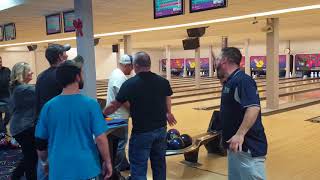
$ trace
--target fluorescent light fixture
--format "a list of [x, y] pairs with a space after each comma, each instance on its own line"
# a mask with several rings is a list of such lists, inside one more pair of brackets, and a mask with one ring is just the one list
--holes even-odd
[[[109, 33], [95, 34], [94, 37], [102, 37], [120, 35], [130, 34], [134, 33], [147, 32], [161, 30], [171, 29], [185, 27], [202, 25], [233, 21], [247, 19], [256, 17], [260, 17], [269, 16], [288, 13], [295, 12], [305, 11], [310, 10], [320, 9], [320, 4], [316, 4], [318, 5], [313, 5], [286, 9], [276, 10], [266, 12], [250, 14], [246, 15], [236, 16], [224, 18], [215, 19], [203, 21], [181, 24], [166, 26], [157, 27], [140, 29], [124, 31], [114, 32]], [[15, 46], [32, 44], [36, 44], [52, 42], [61, 41], [74, 40], [77, 38], [75, 37], [71, 37], [67, 38], [55, 39], [48, 40], [29, 42], [18, 43], [10, 44], [6, 44], [0, 45], [0, 48], [3, 47]]]
[[26, 0], [0, 0], [1, 4], [0, 2], [0, 11], [7, 9], [23, 4], [25, 1]]

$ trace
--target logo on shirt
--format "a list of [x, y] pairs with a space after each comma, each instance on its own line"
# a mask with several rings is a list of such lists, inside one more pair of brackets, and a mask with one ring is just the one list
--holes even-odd
[[230, 92], [230, 88], [225, 86], [223, 89], [223, 93], [228, 94]]

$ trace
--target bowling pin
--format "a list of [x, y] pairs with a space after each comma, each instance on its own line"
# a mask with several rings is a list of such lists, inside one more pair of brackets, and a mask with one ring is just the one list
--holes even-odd
[[318, 77], [320, 77], [320, 71], [318, 74]]
[[290, 79], [292, 76], [292, 72], [290, 72], [289, 75]]
[[314, 72], [311, 72], [311, 78], [314, 78]]
[[318, 74], [319, 73], [315, 72], [314, 77], [317, 78], [318, 78]]

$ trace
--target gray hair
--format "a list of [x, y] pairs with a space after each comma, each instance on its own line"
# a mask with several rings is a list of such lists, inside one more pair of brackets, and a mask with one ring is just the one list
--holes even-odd
[[25, 62], [20, 62], [16, 64], [15, 64], [12, 69], [10, 78], [11, 82], [11, 84], [12, 84], [21, 83], [19, 84], [23, 83], [24, 79], [26, 78], [28, 74], [31, 70], [31, 68], [29, 64]]
[[143, 68], [150, 68], [151, 66], [151, 61], [150, 57], [147, 53], [143, 52], [138, 52], [134, 55], [133, 60], [133, 64]]
[[226, 58], [228, 62], [233, 63], [239, 65], [240, 65], [241, 59], [242, 59], [242, 55], [239, 49], [234, 47], [226, 47], [221, 50], [222, 52], [222, 58]]

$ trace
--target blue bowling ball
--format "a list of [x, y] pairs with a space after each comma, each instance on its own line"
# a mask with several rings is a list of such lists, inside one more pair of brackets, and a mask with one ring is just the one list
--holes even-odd
[[176, 129], [170, 129], [169, 131], [168, 129], [167, 136], [167, 140], [168, 142], [175, 138], [180, 137], [180, 132]]
[[192, 145], [192, 137], [187, 134], [182, 134], [180, 137], [184, 143], [185, 146], [183, 147], [187, 147], [191, 145]]
[[176, 150], [183, 149], [185, 147], [184, 144], [183, 140], [179, 137], [175, 137], [177, 138], [174, 138], [167, 143], [167, 149], [170, 150]]

